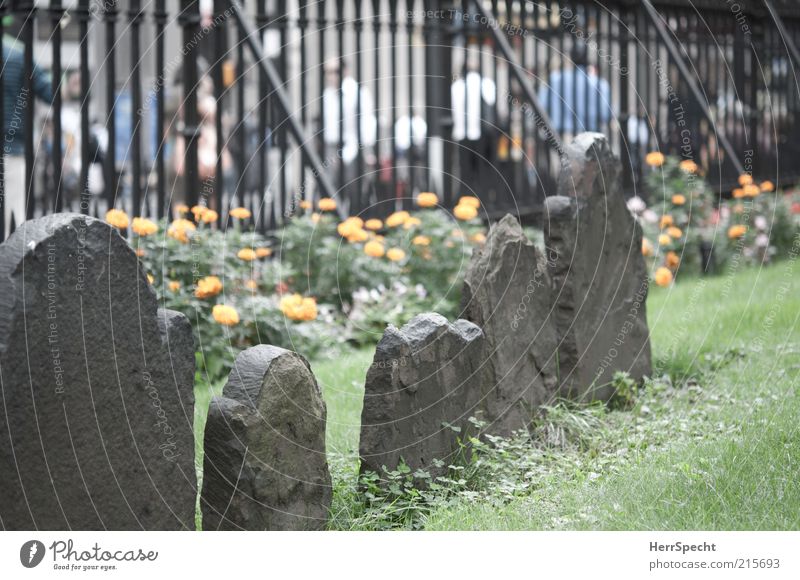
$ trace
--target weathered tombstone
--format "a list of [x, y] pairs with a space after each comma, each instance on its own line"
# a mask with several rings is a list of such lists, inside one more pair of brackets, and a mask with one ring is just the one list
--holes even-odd
[[547, 198], [545, 205], [545, 242], [557, 259], [548, 262], [557, 302], [557, 323], [561, 340], [558, 351], [561, 384], [563, 394], [577, 398], [606, 400], [613, 395], [612, 379], [615, 372], [625, 371], [638, 381], [651, 373], [651, 357], [646, 312], [648, 277], [641, 252], [642, 231], [627, 209], [619, 178], [621, 168], [604, 135], [593, 133], [579, 134], [566, 151], [568, 159], [559, 179], [559, 196]]
[[525, 235], [518, 221], [512, 215], [508, 215], [492, 226], [484, 246], [475, 250], [465, 277], [462, 296], [463, 317], [481, 327], [486, 337], [486, 350], [491, 379], [485, 386], [484, 417], [487, 423], [486, 431], [504, 436], [528, 427], [539, 406], [550, 401], [558, 387], [556, 354], [558, 343], [550, 279], [545, 262], [556, 259], [550, 251], [544, 256]]
[[26, 222], [0, 248], [0, 377], [2, 381], [0, 416], [0, 526], [6, 529], [95, 530], [170, 530], [195, 528], [196, 476], [194, 461], [193, 413], [194, 343], [188, 319], [178, 313], [157, 309], [157, 298], [132, 249], [116, 230], [99, 220], [75, 214], [59, 214]]
[[201, 501], [204, 530], [316, 530], [325, 528], [332, 496], [331, 480], [327, 464], [325, 442], [326, 408], [314, 376], [307, 361], [296, 353], [273, 346], [261, 345], [243, 351], [237, 358], [221, 397], [216, 397], [211, 401], [204, 439], [204, 477]]
[[428, 313], [416, 316], [400, 329], [390, 325], [379, 343], [366, 379], [360, 443], [361, 469], [383, 474], [383, 466], [392, 471], [403, 462], [413, 470], [422, 469], [435, 476], [444, 472], [449, 461], [453, 461], [458, 450], [457, 437], [467, 435], [470, 417], [479, 415], [483, 385], [486, 375], [483, 357], [484, 338], [481, 329], [464, 319], [451, 324], [439, 314]]

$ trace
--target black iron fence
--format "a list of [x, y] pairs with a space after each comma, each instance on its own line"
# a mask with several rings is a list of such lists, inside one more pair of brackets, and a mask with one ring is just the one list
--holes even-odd
[[295, 213], [301, 203], [336, 196], [341, 212], [373, 217], [412, 206], [415, 193], [434, 190], [447, 208], [461, 195], [479, 195], [490, 215], [508, 211], [535, 216], [544, 197], [553, 193], [561, 162], [561, 143], [585, 129], [605, 133], [624, 162], [626, 191], [647, 197], [642, 180], [646, 152], [657, 150], [695, 160], [718, 191], [728, 191], [742, 171], [786, 185], [798, 175], [800, 89], [795, 73], [800, 39], [800, 9], [791, 2], [558, 1], [276, 0], [49, 0], [0, 0], [2, 54], [0, 107], [4, 112], [0, 240], [24, 219], [65, 209], [98, 215], [115, 206], [132, 214], [163, 217], [178, 203], [202, 203], [218, 210], [221, 226], [230, 207], [247, 206], [257, 229], [267, 232]]

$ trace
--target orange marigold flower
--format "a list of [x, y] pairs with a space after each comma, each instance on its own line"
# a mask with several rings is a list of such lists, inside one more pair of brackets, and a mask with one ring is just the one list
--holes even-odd
[[361, 228], [357, 228], [347, 237], [348, 243], [361, 243], [366, 241], [370, 237], [367, 231]]
[[256, 256], [259, 258], [264, 258], [268, 257], [272, 255], [272, 250], [269, 248], [264, 247], [260, 247], [255, 250], [256, 252]]
[[105, 220], [110, 225], [119, 229], [126, 229], [129, 224], [129, 218], [125, 211], [117, 209], [111, 209], [106, 213]]
[[363, 220], [357, 217], [350, 217], [341, 222], [337, 227], [337, 231], [342, 237], [349, 238], [354, 235], [360, 230], [362, 230]]
[[435, 193], [429, 192], [422, 192], [417, 196], [416, 200], [418, 205], [423, 208], [428, 208], [435, 207], [438, 203], [438, 197]]
[[453, 212], [456, 218], [463, 221], [468, 221], [473, 219], [477, 217], [478, 212], [477, 208], [469, 205], [458, 205], [454, 208]]
[[646, 164], [652, 167], [659, 167], [664, 164], [665, 159], [665, 155], [659, 152], [655, 151], [647, 154], [645, 160]]
[[402, 227], [407, 230], [417, 227], [421, 225], [421, 221], [419, 218], [415, 217], [409, 217], [405, 222]]
[[681, 229], [677, 227], [673, 226], [667, 229], [667, 234], [671, 237], [675, 239], [682, 237], [683, 233]]
[[229, 215], [233, 218], [242, 220], [251, 218], [252, 214], [247, 208], [241, 207], [237, 207], [229, 210]]
[[642, 243], [642, 255], [646, 257], [652, 256], [654, 250], [652, 242], [646, 238], [643, 238]]
[[410, 218], [410, 214], [406, 211], [397, 211], [386, 218], [385, 224], [387, 227], [392, 228], [402, 225]]
[[665, 267], [661, 267], [656, 270], [655, 277], [655, 281], [658, 286], [665, 287], [669, 285], [673, 280], [673, 274], [671, 270]]
[[747, 226], [743, 225], [732, 225], [728, 230], [728, 237], [731, 239], [737, 239], [743, 236], [747, 231]]
[[145, 256], [146, 253], [144, 249], [142, 248], [137, 248], [135, 251], [135, 253], [137, 257], [141, 257]]
[[212, 315], [215, 321], [221, 325], [230, 326], [238, 324], [240, 320], [238, 313], [232, 306], [221, 304], [216, 304], [212, 310]]
[[661, 234], [658, 238], [659, 245], [664, 246], [671, 244], [672, 240], [672, 239], [669, 235], [665, 234]]
[[684, 195], [680, 194], [676, 194], [672, 196], [671, 200], [674, 205], [684, 205], [686, 202], [686, 198]]
[[678, 255], [673, 251], [669, 251], [665, 257], [665, 262], [668, 268], [675, 270], [680, 264], [680, 259]]
[[749, 174], [743, 174], [738, 177], [738, 182], [740, 186], [744, 186], [753, 184], [753, 177]]
[[318, 205], [319, 210], [325, 212], [332, 211], [336, 210], [337, 204], [335, 200], [331, 198], [325, 197], [319, 200]]
[[317, 223], [320, 221], [321, 217], [321, 215], [317, 213], [312, 213], [310, 217], [311, 221], [316, 224]]
[[183, 243], [188, 243], [188, 231], [196, 231], [196, 226], [191, 220], [180, 218], [173, 221], [170, 225], [167, 231], [167, 235]]
[[215, 222], [218, 218], [218, 213], [214, 210], [208, 209], [200, 215], [200, 219], [203, 223], [207, 223], [207, 224]]
[[481, 244], [485, 243], [486, 239], [486, 237], [482, 232], [478, 232], [478, 233], [473, 234], [470, 238], [471, 241], [475, 243]]
[[169, 281], [168, 286], [169, 290], [173, 292], [177, 292], [181, 287], [181, 283], [178, 281], [176, 281], [172, 280], [174, 281]]
[[299, 203], [300, 208], [304, 210], [310, 210], [312, 206], [311, 202], [307, 201], [308, 200], [304, 200]]
[[136, 234], [143, 237], [154, 234], [158, 231], [158, 225], [154, 222], [146, 218], [138, 217], [134, 217], [132, 223], [132, 231]]
[[255, 260], [257, 257], [256, 251], [251, 248], [241, 248], [237, 254], [237, 257], [242, 260], [247, 262]]
[[318, 314], [316, 300], [310, 297], [303, 297], [299, 294], [286, 295], [281, 298], [279, 305], [280, 310], [287, 318], [297, 321], [308, 321], [316, 319]]
[[179, 204], [174, 207], [174, 211], [179, 215], [183, 215], [189, 212], [189, 207], [185, 204]]
[[739, 199], [745, 197], [745, 193], [744, 189], [740, 188], [737, 188], [733, 189], [732, 194], [733, 198]]
[[481, 203], [478, 197], [472, 196], [462, 196], [458, 201], [457, 205], [464, 205], [472, 207], [476, 209], [480, 208]]
[[749, 197], [756, 197], [761, 193], [761, 189], [757, 185], [751, 184], [743, 187], [744, 192], [744, 196]]
[[196, 205], [191, 208], [192, 213], [195, 217], [195, 219], [199, 220], [202, 215], [207, 209], [207, 207], [202, 205]]
[[208, 276], [198, 280], [194, 295], [198, 298], [203, 299], [214, 297], [222, 291], [223, 287], [221, 280], [216, 276]]
[[687, 173], [691, 174], [695, 174], [699, 168], [697, 164], [692, 160], [687, 159], [680, 162], [679, 165], [680, 169]]
[[386, 253], [386, 257], [390, 260], [394, 262], [398, 262], [404, 259], [406, 255], [405, 251], [400, 248], [394, 247], [389, 249]]
[[774, 191], [775, 187], [774, 183], [772, 181], [766, 180], [767, 181], [763, 181], [760, 185], [760, 188], [761, 192], [765, 192], [766, 193]]
[[663, 215], [660, 220], [660, 228], [663, 229], [670, 226], [674, 224], [674, 220], [672, 216], [670, 215]]
[[379, 219], [370, 219], [365, 222], [364, 227], [368, 230], [372, 231], [376, 231], [380, 230], [383, 226], [383, 222]]
[[384, 246], [381, 242], [373, 240], [365, 244], [364, 251], [368, 256], [378, 258], [383, 256], [385, 252]]
[[418, 246], [430, 246], [431, 240], [428, 236], [422, 235], [416, 235], [412, 240], [412, 244]]

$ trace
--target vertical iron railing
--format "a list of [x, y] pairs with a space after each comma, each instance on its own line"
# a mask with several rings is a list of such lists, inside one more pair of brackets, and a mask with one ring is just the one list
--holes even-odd
[[[424, 189], [435, 191], [446, 208], [470, 190], [480, 196], [490, 217], [508, 211], [535, 216], [560, 171], [560, 145], [581, 130], [602, 130], [625, 162], [623, 175], [626, 192], [646, 196], [644, 156], [651, 150], [693, 158], [705, 171], [712, 185], [727, 195], [743, 170], [775, 181], [779, 166], [782, 186], [800, 177], [795, 159], [800, 153], [800, 91], [793, 72], [799, 61], [800, 7], [778, 0], [726, 3], [667, 0], [432, 0], [315, 0], [214, 0], [212, 12], [201, 17], [200, 1], [82, 0], [0, 0], [0, 16], [13, 16], [13, 22], [0, 22], [4, 91], [0, 92], [0, 110], [12, 110], [13, 81], [25, 104], [16, 140], [18, 148], [0, 157], [0, 240], [24, 219], [56, 211], [79, 211], [100, 217], [110, 207], [159, 218], [173, 214], [176, 203], [205, 203], [219, 211], [218, 227], [226, 227], [229, 209], [242, 204], [253, 212], [246, 224], [266, 233], [277, 228], [304, 203], [335, 196], [341, 210], [371, 218], [413, 207], [412, 196]], [[52, 102], [42, 104], [37, 62], [47, 54]], [[6, 71], [6, 54], [20, 61], [25, 73], [16, 82]], [[19, 174], [24, 191], [10, 191], [5, 185], [12, 165]], [[72, 74], [79, 75], [79, 96], [64, 91]], [[73, 104], [79, 122], [61, 121]], [[5, 219], [8, 208], [22, 206], [26, 209]], [[121, 117], [122, 103], [130, 103], [131, 113]], [[183, 163], [176, 163], [175, 150], [183, 150]], [[217, 104], [210, 120], [209, 97]]]

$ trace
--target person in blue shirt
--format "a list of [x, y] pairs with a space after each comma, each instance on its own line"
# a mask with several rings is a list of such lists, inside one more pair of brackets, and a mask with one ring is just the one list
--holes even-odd
[[[25, 71], [23, 43], [9, 35], [3, 35], [3, 49], [2, 85], [3, 95], [3, 142], [5, 195], [3, 216], [6, 234], [10, 233], [11, 216], [13, 215], [15, 227], [25, 220], [25, 206], [27, 189], [24, 152], [25, 135], [24, 130], [26, 117], [30, 113], [32, 97], [37, 97], [44, 102], [51, 103], [53, 99], [51, 77], [38, 66], [34, 66], [32, 71]], [[25, 76], [31, 74], [33, 95], [27, 95], [25, 88]], [[4, 20], [4, 24], [8, 25], [8, 20]]]
[[587, 131], [607, 133], [609, 122], [613, 114], [611, 103], [611, 93], [609, 83], [604, 79], [598, 78], [595, 68], [589, 65], [585, 43], [577, 42], [571, 52], [572, 68], [566, 68], [550, 73], [546, 85], [541, 86], [538, 92], [539, 102], [550, 117], [555, 131], [562, 134], [575, 134]]

